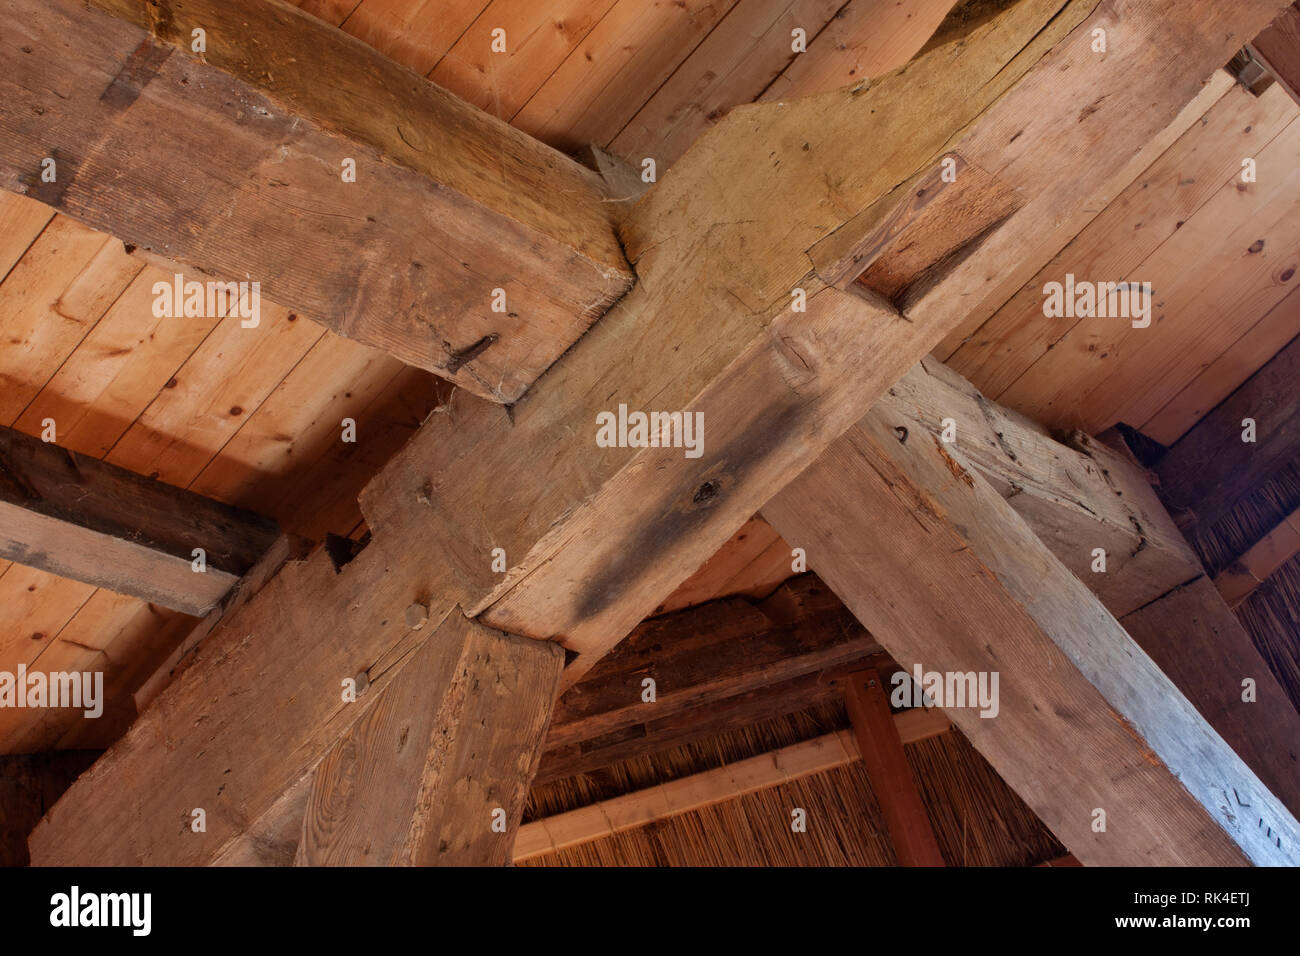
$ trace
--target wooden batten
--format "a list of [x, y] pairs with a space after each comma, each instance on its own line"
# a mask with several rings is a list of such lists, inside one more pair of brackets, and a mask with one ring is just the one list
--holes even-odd
[[[515, 863], [739, 797], [743, 795], [845, 765], [860, 757], [857, 738], [851, 731], [841, 730], [735, 763], [522, 825], [514, 849]], [[946, 732], [951, 726], [941, 710], [919, 707], [893, 715], [888, 731], [905, 745]]]
[[850, 676], [847, 693], [847, 708], [860, 756], [866, 766], [899, 862], [903, 866], [941, 866], [945, 865], [912, 772], [903, 750], [903, 741], [890, 712], [882, 675], [876, 670], [858, 672]]

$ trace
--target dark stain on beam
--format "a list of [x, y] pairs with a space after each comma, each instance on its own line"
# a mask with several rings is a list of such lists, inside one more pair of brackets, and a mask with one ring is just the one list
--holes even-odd
[[717, 453], [701, 458], [699, 466], [682, 477], [649, 514], [618, 559], [587, 583], [576, 605], [581, 618], [593, 617], [614, 606], [649, 569], [661, 562], [676, 545], [712, 519], [712, 513], [729, 492], [761, 468], [768, 459], [777, 454], [804, 429], [817, 407], [793, 395], [783, 403], [764, 409], [743, 432], [725, 444]]
[[155, 78], [172, 51], [172, 47], [159, 44], [151, 37], [145, 37], [127, 59], [125, 64], [101, 95], [100, 102], [115, 111], [124, 110], [133, 104], [147, 85]]

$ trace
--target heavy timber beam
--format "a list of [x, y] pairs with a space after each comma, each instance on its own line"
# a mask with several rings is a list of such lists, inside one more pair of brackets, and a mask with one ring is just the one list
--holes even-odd
[[[1070, 437], [1070, 446], [1060, 442], [1043, 426], [984, 397], [972, 384], [938, 361], [927, 356], [892, 387], [876, 408], [917, 420], [930, 433], [951, 443], [1029, 524], [1062, 563], [1084, 581], [1113, 615], [1121, 617], [1204, 573], [1200, 562], [1159, 502], [1144, 472], [1115, 452], [1079, 433]], [[1104, 549], [1108, 561], [1106, 574], [1091, 572], [1096, 547]]]
[[[467, 606], [504, 630], [559, 639], [579, 656], [565, 676], [569, 685], [655, 606], [687, 569], [700, 565], [765, 495], [788, 480], [863, 397], [878, 395], [934, 344], [932, 336], [961, 322], [966, 297], [983, 293], [1003, 269], [1177, 115], [1238, 41], [1276, 14], [1277, 0], [1244, 4], [1041, 2], [1026, 0], [949, 46], [940, 46], [878, 82], [786, 103], [737, 108], [709, 132], [632, 211], [621, 232], [641, 281], [537, 392], [516, 406], [513, 427], [473, 411], [416, 437], [394, 466], [430, 483], [433, 513], [455, 532], [458, 564], [482, 599]], [[953, 152], [1018, 191], [1022, 207], [903, 296], [907, 321], [846, 309], [819, 284], [853, 277], [844, 263], [864, 247], [880, 262], [913, 237], [905, 215], [914, 186]], [[708, 429], [704, 457], [692, 463], [669, 452], [564, 454], [575, 436], [591, 435], [596, 414], [625, 401], [629, 408], [702, 409]], [[420, 508], [382, 480], [368, 494], [377, 521], [404, 525]], [[478, 445], [487, 452], [470, 458], [461, 452], [451, 428], [500, 439]], [[493, 547], [503, 547], [512, 570], [502, 579], [483, 557]], [[806, 316], [788, 311], [793, 287], [811, 292]], [[987, 189], [989, 178], [959, 176], [947, 189]], [[1107, 57], [1092, 52], [1094, 27], [1108, 30]], [[518, 462], [542, 480], [520, 484]], [[705, 391], [684, 386], [716, 375]], [[942, 227], [920, 215], [921, 231]]]
[[[783, 538], [807, 549], [810, 563], [901, 666], [945, 673], [999, 673], [997, 716], [985, 717], [975, 708], [949, 707], [949, 717], [1068, 848], [1085, 864], [1295, 864], [1300, 862], [1300, 826], [1097, 600], [1053, 555], [994, 489], [927, 433], [897, 432], [908, 420], [874, 410], [763, 510]], [[1106, 830], [1095, 830], [1101, 810]]]
[[[438, 620], [458, 604], [500, 630], [559, 640], [578, 655], [565, 678], [572, 685], [757, 509], [809, 463], [962, 319], [963, 283], [982, 289], [1033, 232], [1049, 228], [1193, 99], [1205, 78], [1277, 13], [1277, 0], [1250, 0], [1232, 5], [1167, 1], [1099, 5], [1098, 0], [1023, 0], [1008, 11], [875, 83], [793, 102], [737, 109], [711, 130], [630, 213], [621, 230], [637, 267], [638, 283], [509, 411], [462, 398], [432, 417], [362, 495], [362, 507], [374, 535], [368, 547], [339, 571], [323, 553], [287, 567], [206, 641], [220, 669], [194, 664], [65, 798], [31, 840], [37, 861], [205, 858], [175, 836], [175, 814], [221, 788], [227, 839], [249, 830], [328, 748], [320, 721], [334, 709], [339, 679], [363, 671], [375, 676], [409, 637], [402, 613], [417, 600]], [[1025, 205], [940, 274], [927, 274], [925, 295], [907, 289], [908, 317], [863, 293], [828, 287], [814, 263], [839, 261], [821, 241], [887, 258], [910, 229], [891, 214], [910, 202], [912, 185], [953, 149], [1018, 191]], [[597, 414], [630, 409], [702, 412], [705, 428], [700, 457], [686, 457], [682, 448], [598, 447]], [[196, 689], [240, 684], [258, 686], [257, 705]], [[169, 747], [148, 746], [174, 725], [196, 726], [207, 731]], [[196, 772], [193, 749], [240, 755]], [[1105, 61], [1090, 49], [1096, 24], [1110, 31]], [[259, 732], [275, 706], [277, 726], [292, 726], [283, 740]], [[180, 781], [175, 792], [135, 793], [163, 778]], [[793, 288], [807, 293], [807, 311], [794, 311]]]
[[[50, 444], [7, 428], [0, 428], [0, 557], [136, 597], [199, 617], [211, 611], [278, 538], [278, 528], [270, 520]], [[203, 549], [204, 571], [195, 571], [195, 549]]]
[[336, 742], [315, 771], [296, 858], [299, 864], [458, 865], [509, 862], [561, 672], [564, 656], [557, 644], [501, 635], [454, 612], [434, 631], [366, 713]]
[[[1293, 814], [1300, 814], [1300, 767], [1294, 742], [1300, 739], [1300, 716], [1243, 627], [1205, 576], [1204, 568], [1154, 494], [1145, 471], [1132, 458], [1080, 433], [1071, 434], [1069, 447], [1055, 440], [1043, 427], [984, 398], [970, 383], [937, 361], [927, 357], [892, 388], [876, 409], [897, 419], [904, 428], [951, 440], [954, 451], [992, 485], [1061, 563], [1086, 585], [1217, 731]], [[1105, 572], [1093, 570], [1097, 547], [1106, 552]], [[1254, 681], [1255, 700], [1243, 700], [1243, 679]]]
[[[513, 402], [632, 282], [594, 173], [431, 84], [340, 31], [279, 0], [94, 0], [3, 0], [0, 12], [10, 26], [0, 40], [0, 186], [30, 195], [171, 265], [178, 262], [192, 279], [258, 280], [266, 295], [345, 335], [373, 345], [497, 402]], [[198, 58], [190, 53], [193, 29], [203, 29], [206, 48]], [[494, 289], [505, 290], [504, 310], [494, 311]], [[53, 181], [42, 179], [47, 157], [55, 161]], [[343, 180], [346, 161], [355, 163], [355, 181]]]

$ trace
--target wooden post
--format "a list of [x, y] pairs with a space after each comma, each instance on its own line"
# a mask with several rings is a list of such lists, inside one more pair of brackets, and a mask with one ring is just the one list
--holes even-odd
[[928, 815], [904, 752], [901, 739], [891, 714], [881, 675], [875, 669], [851, 674], [847, 690], [847, 708], [862, 760], [866, 766], [899, 862], [903, 866], [945, 866], [944, 861], [928, 819]]

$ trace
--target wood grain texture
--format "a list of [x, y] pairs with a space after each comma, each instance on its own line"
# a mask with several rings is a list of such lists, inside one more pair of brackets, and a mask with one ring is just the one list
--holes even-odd
[[[502, 602], [486, 622], [600, 652], [613, 645], [895, 380], [965, 315], [952, 286], [911, 322], [851, 295], [817, 288], [806, 250], [847, 223], [865, 233], [864, 209], [886, 214], [902, 197], [897, 191], [977, 118], [1003, 126], [1022, 116], [1057, 116], [1037, 127], [1054, 147], [1039, 157], [1042, 136], [1024, 136], [1037, 167], [1020, 154], [1011, 175], [988, 168], [1028, 194], [1123, 161], [1084, 148], [1112, 120], [1137, 142], [1190, 98], [1191, 79], [1173, 82], [1160, 70], [1119, 71], [1124, 87], [1102, 103], [1103, 125], [1056, 114], [1061, 72], [1110, 87], [1116, 70], [1085, 55], [1093, 3], [1031, 0], [856, 97], [845, 91], [807, 100], [797, 109], [765, 106], [733, 111], [637, 206], [625, 232], [641, 281], [508, 414], [465, 395], [436, 414], [363, 496], [363, 511], [374, 536], [367, 548], [337, 571], [325, 554], [292, 563], [214, 633], [203, 658], [162, 694], [122, 742], [66, 796], [32, 844], [48, 858], [111, 861], [212, 859], [270, 809], [341, 733], [338, 680], [361, 671], [382, 677], [410, 646], [400, 613], [418, 599], [436, 621], [458, 604], [475, 612]], [[1179, 52], [1173, 75], [1207, 74], [1231, 52], [1232, 30], [1207, 4], [1144, 4], [1128, 36]], [[706, 411], [705, 457], [686, 460], [679, 449], [595, 449], [595, 414], [625, 402], [631, 408]], [[176, 814], [209, 802], [209, 833], [203, 841], [176, 841]], [[128, 820], [110, 814], [104, 792], [138, 795]], [[1170, 42], [1168, 22], [1204, 16], [1208, 25]], [[1234, 9], [1234, 22], [1250, 26], [1266, 5], [1248, 1]], [[176, 724], [201, 728], [172, 747], [154, 746]], [[879, 164], [860, 162], [862, 142], [890, 144]], [[790, 313], [790, 289], [808, 284], [809, 312]], [[136, 792], [159, 777], [179, 781], [172, 793]], [[273, 744], [259, 733], [269, 709], [281, 730]], [[510, 573], [491, 570], [495, 547], [505, 549]], [[1028, 105], [1007, 93], [1026, 77]], [[1053, 186], [1053, 204], [1077, 187]], [[1025, 226], [1055, 221], [1060, 209]], [[1054, 46], [1068, 38], [1069, 60]], [[255, 689], [231, 698], [230, 686]], [[826, 180], [839, 185], [828, 202]], [[572, 453], [584, 435], [593, 443]]]
[[[1067, 445], [1052, 435], [1045, 427], [984, 397], [970, 383], [933, 358], [927, 357], [892, 387], [876, 408], [908, 420], [905, 427], [919, 427], [943, 439], [947, 422], [951, 425], [952, 445], [1000, 493], [1058, 559], [1093, 591], [1111, 613], [1121, 617], [1204, 573], [1199, 560], [1164, 509], [1141, 468], [1080, 432], [1072, 434]], [[1093, 549], [1100, 547], [1107, 553], [1107, 573], [1092, 573]]]
[[[250, 601], [234, 609], [197, 648], [195, 659], [156, 699], [124, 735], [58, 803], [30, 840], [34, 859], [127, 864], [165, 863], [187, 865], [211, 862], [246, 835], [292, 786], [314, 767], [400, 668], [396, 668], [422, 641], [423, 633], [407, 628], [401, 612], [416, 599], [428, 605], [431, 630], [454, 609], [454, 601], [437, 595], [433, 583], [448, 578], [435, 559], [409, 561], [410, 552], [398, 540], [389, 554], [379, 538], [339, 570], [322, 548], [303, 560], [290, 560]], [[194, 807], [207, 809], [207, 833], [190, 833], [188, 823]], [[359, 694], [354, 704], [342, 700], [342, 680], [356, 679]], [[138, 781], [139, 791], [124, 805], [121, 797], [126, 780]], [[165, 789], [150, 781], [169, 780]]]
[[[1256, 157], [1296, 118], [1295, 106], [1275, 91], [1258, 98], [1232, 86], [1228, 77], [1217, 78], [1206, 89], [1218, 91], [1218, 98], [1188, 121], [1175, 141], [1141, 170], [1108, 202], [1099, 204], [1097, 215], [1063, 247], [1057, 250], [1001, 302], [964, 344], [948, 355], [947, 364], [974, 382], [989, 397], [998, 399], [1079, 320], [1066, 317], [1048, 317], [1043, 314], [1043, 287], [1049, 281], [1062, 281], [1067, 271], [1090, 281], [1119, 281], [1132, 275], [1142, 281], [1151, 278], [1139, 271], [1144, 261], [1179, 231], [1217, 192], [1240, 178], [1242, 157]], [[1095, 372], [1099, 352], [1075, 356]], [[1266, 169], [1284, 169], [1268, 161]]]
[[[8, 429], [0, 429], [0, 556], [198, 616], [210, 611], [276, 538], [274, 522], [193, 493], [158, 482]], [[192, 566], [196, 547], [205, 551], [206, 570], [199, 574]]]
[[[123, 239], [150, 256], [208, 277], [261, 281], [263, 293], [346, 335], [375, 345], [495, 401], [513, 402], [631, 283], [596, 177], [572, 161], [478, 111], [327, 25], [277, 0], [179, 0], [159, 9], [141, 0], [104, 0], [94, 5], [6, 0], [5, 14], [21, 25], [0, 46], [6, 67], [0, 185], [19, 190]], [[205, 28], [209, 45], [201, 61], [188, 55], [191, 27]], [[41, 159], [50, 155], [61, 163], [56, 183], [39, 181]], [[356, 162], [356, 182], [341, 180], [343, 159]], [[506, 290], [506, 312], [492, 311], [495, 288]], [[319, 82], [326, 61], [330, 83]]]
[[783, 582], [796, 574], [792, 549], [758, 516], [748, 521], [711, 557], [656, 607], [655, 614], [667, 613], [727, 596], [741, 595], [759, 599], [767, 597]]
[[[1123, 627], [1292, 814], [1300, 814], [1300, 716], [1245, 630], [1207, 577], [1203, 577], [1120, 619]], [[1243, 701], [1245, 678], [1254, 681], [1255, 701]]]
[[[368, 711], [337, 741], [315, 771], [296, 860], [299, 865], [490, 865], [507, 863], [546, 731], [564, 656], [558, 645], [500, 634], [453, 611], [413, 655]], [[494, 827], [493, 814], [504, 810], [500, 831]]]
[[[967, 706], [947, 709], [951, 719], [1068, 848], [1085, 864], [1295, 863], [1300, 826], [1123, 629], [987, 483], [928, 434], [901, 441], [889, 416], [872, 412], [763, 511], [784, 538], [807, 545], [810, 563], [906, 670], [918, 664], [926, 671], [1000, 673], [998, 715], [986, 718]], [[1096, 808], [1106, 810], [1106, 832], [1093, 831]], [[1267, 818], [1268, 828], [1256, 827], [1256, 817]]]
[[866, 767], [900, 865], [905, 866], [945, 866], [944, 861], [928, 819], [926, 808], [903, 750], [903, 743], [890, 712], [881, 674], [873, 670], [858, 672], [850, 676], [847, 694], [847, 708], [860, 755]]

